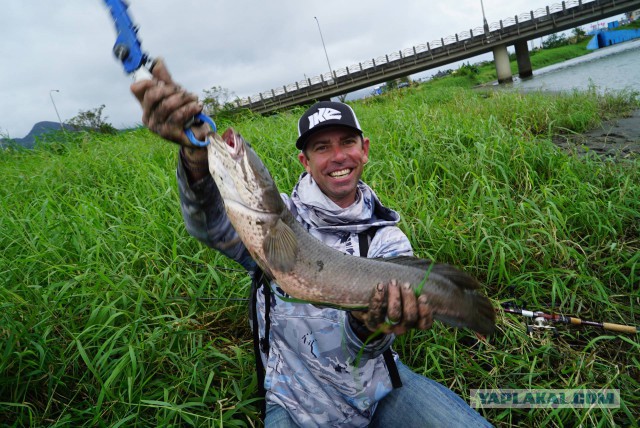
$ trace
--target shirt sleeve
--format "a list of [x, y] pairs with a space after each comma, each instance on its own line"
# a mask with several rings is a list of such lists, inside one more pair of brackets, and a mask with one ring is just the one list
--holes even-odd
[[182, 161], [182, 154], [178, 163], [177, 174], [181, 209], [186, 228], [190, 234], [209, 247], [219, 251], [229, 258], [237, 262], [250, 272], [255, 270], [256, 264], [233, 227], [224, 209], [224, 204], [220, 193], [212, 177], [207, 174], [204, 178], [193, 183], [189, 183]]

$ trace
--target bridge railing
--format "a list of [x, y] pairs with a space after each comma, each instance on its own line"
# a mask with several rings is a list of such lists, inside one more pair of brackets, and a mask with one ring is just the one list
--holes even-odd
[[[253, 103], [303, 89], [326, 84], [330, 85], [336, 79], [400, 60], [409, 59], [422, 53], [427, 52], [485, 35], [484, 27], [477, 27], [466, 31], [462, 32], [381, 56], [316, 76], [302, 80], [247, 97], [237, 99], [235, 103], [237, 107], [249, 106]], [[599, 0], [567, 0], [565, 1], [517, 15], [489, 24], [489, 33], [498, 33], [509, 30], [513, 27], [532, 21], [540, 22], [549, 19], [553, 14], [594, 2]]]

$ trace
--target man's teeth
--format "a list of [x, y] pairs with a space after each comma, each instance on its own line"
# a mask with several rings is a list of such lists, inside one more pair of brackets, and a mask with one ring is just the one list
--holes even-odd
[[345, 176], [349, 174], [351, 170], [349, 169], [342, 169], [344, 170], [335, 171], [331, 173], [330, 174], [331, 177], [337, 178]]

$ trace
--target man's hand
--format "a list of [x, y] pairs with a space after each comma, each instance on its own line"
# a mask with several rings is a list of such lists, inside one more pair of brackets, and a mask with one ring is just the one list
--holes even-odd
[[353, 310], [350, 314], [365, 325], [370, 332], [381, 331], [387, 334], [392, 333], [399, 335], [406, 333], [409, 329], [414, 328], [425, 330], [432, 326], [432, 313], [425, 295], [417, 296], [409, 283], [399, 284], [395, 279], [386, 284], [378, 284], [371, 298], [368, 310], [363, 312]]
[[[153, 79], [140, 81], [132, 84], [130, 88], [132, 92], [141, 104], [143, 111], [142, 121], [151, 131], [168, 140], [186, 147], [194, 147], [190, 142], [184, 131], [184, 125], [196, 115], [202, 111], [203, 107], [196, 95], [187, 92], [173, 82], [171, 76], [162, 59], [157, 59], [153, 68]], [[209, 130], [207, 123], [196, 127], [192, 127], [195, 136], [200, 140], [204, 140]]]

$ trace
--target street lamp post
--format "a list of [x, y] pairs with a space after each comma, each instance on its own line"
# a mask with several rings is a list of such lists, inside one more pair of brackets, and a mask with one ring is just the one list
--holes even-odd
[[52, 92], [57, 92], [59, 93], [60, 91], [56, 89], [52, 90], [50, 90], [50, 98], [57, 116], [59, 120], [60, 125], [63, 132], [65, 131], [63, 124], [61, 119], [54, 101], [52, 96]]
[[327, 61], [329, 67], [330, 73], [330, 74], [333, 78], [333, 71], [329, 61], [329, 59], [324, 41], [322, 33], [318, 19], [314, 15], [314, 19], [316, 20], [321, 39], [323, 47]]
[[483, 2], [484, 1], [480, 0], [481, 4], [482, 13], [483, 17], [484, 30], [485, 36], [486, 37], [490, 31], [488, 23], [486, 19], [483, 3]]

